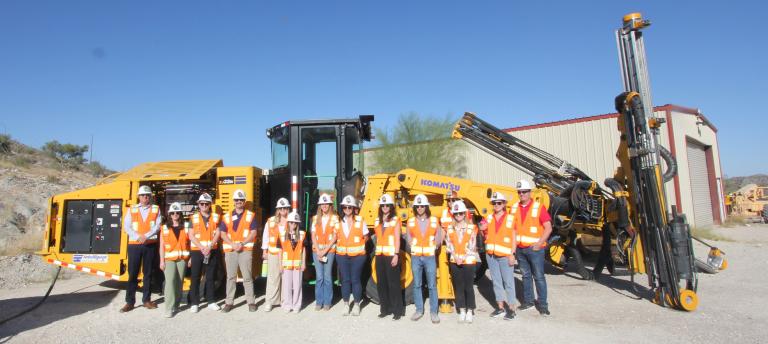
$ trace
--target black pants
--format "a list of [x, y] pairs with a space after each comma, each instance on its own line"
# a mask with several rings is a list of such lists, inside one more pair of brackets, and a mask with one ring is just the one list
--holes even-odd
[[380, 255], [375, 257], [376, 261], [377, 289], [380, 301], [380, 313], [385, 314], [393, 314], [403, 316], [405, 312], [402, 297], [402, 289], [400, 283], [400, 273], [401, 271], [400, 262], [394, 267], [390, 266], [393, 257]]
[[191, 284], [189, 293], [191, 305], [199, 305], [200, 297], [199, 287], [203, 271], [204, 270], [206, 278], [205, 281], [205, 294], [206, 300], [210, 303], [215, 301], [215, 293], [214, 286], [216, 274], [218, 267], [220, 255], [220, 250], [216, 249], [210, 251], [209, 259], [207, 264], [203, 264], [204, 256], [199, 250], [191, 250]]
[[138, 285], [138, 276], [141, 269], [143, 272], [142, 303], [150, 302], [151, 296], [151, 291], [150, 287], [154, 268], [153, 263], [157, 261], [158, 255], [158, 243], [150, 244], [128, 244], [128, 268], [129, 280], [125, 300], [127, 304], [135, 305], [135, 295]]
[[458, 265], [454, 263], [450, 263], [450, 271], [455, 297], [456, 308], [474, 310], [476, 307], [473, 285], [473, 280], [475, 276], [475, 270], [476, 266], [475, 264], [467, 265]]

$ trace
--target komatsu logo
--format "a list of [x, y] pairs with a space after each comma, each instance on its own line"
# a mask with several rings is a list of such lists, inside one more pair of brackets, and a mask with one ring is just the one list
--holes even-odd
[[427, 186], [445, 189], [459, 192], [461, 187], [462, 186], [454, 184], [450, 182], [443, 182], [435, 180], [433, 180], [421, 179], [421, 185], [423, 186]]

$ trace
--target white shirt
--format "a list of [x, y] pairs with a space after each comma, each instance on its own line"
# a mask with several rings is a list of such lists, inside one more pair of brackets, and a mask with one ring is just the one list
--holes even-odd
[[[129, 239], [133, 241], [137, 241], [139, 237], [139, 234], [133, 230], [132, 223], [132, 217], [129, 207], [123, 219], [123, 231], [128, 235]], [[163, 219], [161, 214], [158, 211], [158, 215], [156, 219], [155, 224], [145, 236], [146, 239], [157, 239], [157, 234], [160, 230]], [[139, 205], [139, 212], [141, 216], [142, 220], [146, 220], [151, 210], [152, 204], [145, 206]]]
[[[269, 228], [265, 224], [262, 237], [262, 250], [267, 250], [269, 246]], [[286, 226], [282, 225], [278, 223], [278, 229], [280, 232], [284, 232], [286, 230]]]
[[[348, 224], [346, 221], [346, 219], [342, 219], [341, 227], [345, 237], [349, 237], [349, 234], [351, 229], [354, 224], [354, 217], [353, 220]], [[367, 226], [364, 220], [361, 220], [362, 224], [362, 231], [364, 236], [369, 234], [369, 231]]]

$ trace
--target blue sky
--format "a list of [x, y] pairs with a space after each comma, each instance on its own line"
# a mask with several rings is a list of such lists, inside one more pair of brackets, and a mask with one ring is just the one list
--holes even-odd
[[624, 14], [639, 10], [654, 23], [645, 33], [655, 105], [670, 103], [698, 108], [718, 127], [722, 162], [726, 176], [768, 173], [764, 152], [765, 111], [761, 101], [766, 92], [765, 44], [763, 15], [768, 8], [763, 2], [635, 1], [403, 1], [274, 1], [179, 2], [37, 1], [1, 1], [0, 6], [0, 129], [22, 142], [38, 147], [50, 139], [86, 145], [94, 135], [94, 158], [119, 171], [145, 161], [222, 158], [227, 165], [269, 166], [268, 142], [264, 134], [266, 128], [288, 119], [327, 118], [375, 114], [375, 126], [390, 127], [400, 114], [409, 112], [442, 117], [472, 111], [502, 128], [612, 112], [614, 97], [622, 91], [614, 35]]

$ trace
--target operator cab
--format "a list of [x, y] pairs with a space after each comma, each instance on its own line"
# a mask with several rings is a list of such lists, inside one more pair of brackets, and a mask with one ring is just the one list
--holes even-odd
[[272, 214], [276, 199], [283, 197], [293, 201], [292, 191], [292, 176], [296, 177], [297, 187], [296, 198], [298, 210], [302, 219], [302, 228], [308, 228], [307, 222], [316, 211], [316, 203], [321, 193], [329, 193], [333, 198], [335, 207], [343, 196], [350, 194], [358, 199], [362, 196], [364, 164], [362, 150], [363, 142], [371, 140], [371, 123], [375, 117], [371, 115], [364, 115], [356, 119], [288, 121], [268, 129], [266, 133], [271, 142], [271, 153], [272, 167], [265, 180], [262, 203], [268, 212]]

